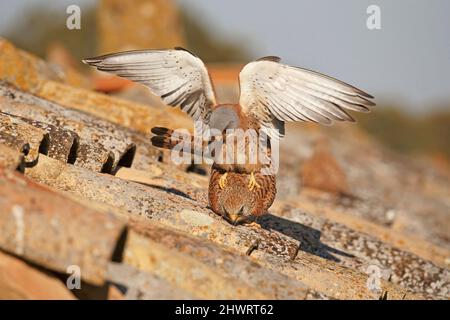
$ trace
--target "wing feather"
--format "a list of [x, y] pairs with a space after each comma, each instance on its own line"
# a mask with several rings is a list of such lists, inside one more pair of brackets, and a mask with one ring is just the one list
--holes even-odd
[[[309, 121], [329, 125], [336, 121], [355, 121], [346, 110], [350, 110], [368, 113], [370, 108], [376, 104], [371, 101], [372, 96], [357, 88], [334, 78], [309, 70], [282, 64], [275, 58], [263, 58], [245, 65], [239, 76], [240, 86], [240, 105], [245, 113], [254, 117], [271, 132], [282, 127], [284, 121]], [[279, 136], [284, 135], [280, 132]]]
[[179, 48], [168, 50], [137, 50], [110, 54], [82, 60], [83, 62], [95, 67], [99, 70], [109, 72], [136, 82], [141, 83], [146, 86], [156, 95], [160, 96], [165, 103], [172, 106], [178, 106], [195, 120], [202, 119], [207, 120], [212, 109], [216, 104], [216, 99], [212, 84], [207, 70], [203, 62], [197, 57], [185, 49]]

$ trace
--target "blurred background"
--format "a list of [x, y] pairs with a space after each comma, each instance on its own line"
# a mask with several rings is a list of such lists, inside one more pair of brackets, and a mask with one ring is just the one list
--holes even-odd
[[[236, 77], [243, 63], [267, 55], [278, 55], [286, 63], [311, 69], [330, 75], [352, 84], [374, 95], [378, 106], [371, 114], [357, 115], [358, 125], [388, 147], [407, 154], [422, 155], [446, 162], [450, 159], [450, 21], [450, 2], [445, 0], [429, 0], [367, 1], [355, 0], [283, 1], [249, 0], [245, 1], [149, 0], [120, 1], [116, 0], [93, 1], [69, 0], [54, 1], [44, 0], [0, 2], [0, 35], [12, 41], [17, 46], [56, 63], [67, 64], [79, 69], [86, 68], [79, 63], [82, 58], [109, 52], [143, 48], [160, 48], [183, 46], [194, 52], [210, 65], [214, 81], [219, 83], [219, 97], [223, 100], [237, 100]], [[66, 12], [67, 7], [76, 4], [81, 10], [81, 29], [68, 30], [66, 22], [70, 14]], [[380, 7], [380, 29], [370, 30], [367, 26], [367, 9], [372, 3]], [[123, 84], [99, 82], [99, 90], [116, 92]]]

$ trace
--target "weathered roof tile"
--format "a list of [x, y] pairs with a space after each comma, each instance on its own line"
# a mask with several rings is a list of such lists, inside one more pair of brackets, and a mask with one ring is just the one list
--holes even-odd
[[18, 169], [22, 171], [24, 168], [24, 162], [23, 160], [24, 156], [21, 151], [26, 144], [22, 142], [18, 145], [23, 145], [20, 147], [20, 151], [11, 148], [4, 144], [3, 145], [4, 141], [2, 136], [0, 133], [0, 167], [3, 168], [10, 169], [15, 170], [13, 169]]
[[[163, 153], [151, 146], [148, 129], [156, 125], [191, 128], [192, 122], [177, 110], [155, 108], [97, 93], [76, 86], [85, 86], [83, 77], [62, 71], [0, 39], [0, 98], [0, 249], [30, 263], [24, 271], [33, 276], [45, 268], [50, 276], [66, 272], [69, 265], [78, 265], [86, 287], [75, 295], [80, 298], [107, 298], [109, 282], [126, 289], [125, 298], [178, 298], [365, 299], [378, 299], [382, 292], [388, 292], [388, 299], [449, 298], [448, 248], [438, 247], [445, 241], [445, 213], [448, 181], [431, 170], [387, 154], [368, 139], [356, 139], [354, 129], [332, 131], [338, 138], [330, 139], [328, 161], [334, 169], [339, 162], [338, 178], [331, 189], [315, 182], [308, 185], [324, 190], [302, 192], [298, 197], [299, 170], [298, 162], [307, 163], [315, 140], [324, 135], [307, 125], [300, 135], [296, 130], [287, 135], [286, 146], [292, 138], [301, 148], [282, 148], [284, 172], [280, 174], [280, 197], [268, 214], [260, 219], [261, 229], [231, 225], [208, 209], [207, 177], [185, 172], [184, 168], [160, 162]], [[409, 217], [419, 217], [421, 223], [411, 229], [422, 231], [431, 225], [419, 242], [402, 231], [410, 227]], [[372, 265], [380, 269], [380, 290], [369, 290], [367, 270]], [[437, 209], [430, 222], [423, 222], [421, 210]], [[61, 286], [60, 282], [37, 277], [40, 286]], [[17, 280], [17, 297], [29, 297], [22, 282]], [[12, 282], [0, 276], [0, 297], [9, 297], [2, 288]], [[418, 188], [415, 182], [427, 179], [434, 191]], [[388, 208], [400, 208], [407, 213], [387, 216]], [[405, 199], [384, 195], [393, 190], [400, 192]], [[407, 166], [411, 174], [406, 178], [401, 175], [401, 166]], [[432, 244], [426, 241], [438, 234], [440, 241]], [[362, 154], [359, 158], [353, 157], [355, 145]], [[375, 185], [372, 178], [389, 178]], [[64, 297], [68, 292], [63, 287], [59, 294]], [[331, 195], [330, 190], [347, 196]], [[4, 260], [0, 253], [0, 270]], [[14, 276], [9, 266], [6, 273]]]
[[[74, 193], [79, 196], [102, 202], [122, 209], [132, 215], [142, 216], [162, 223], [171, 227], [208, 240], [244, 254], [253, 241], [258, 240], [261, 244], [253, 256], [266, 267], [282, 273], [304, 282], [309, 287], [334, 298], [373, 298], [377, 295], [369, 291], [366, 286], [366, 276], [363, 272], [350, 269], [342, 266], [334, 261], [323, 259], [320, 254], [307, 249], [307, 255], [299, 254], [293, 262], [291, 258], [298, 246], [298, 242], [292, 234], [284, 234], [277, 230], [277, 219], [274, 215], [265, 222], [266, 229], [256, 230], [242, 226], [232, 226], [212, 213], [207, 207], [207, 203], [203, 200], [198, 201], [187, 196], [187, 190], [194, 188], [189, 184], [183, 185], [179, 183], [177, 192], [169, 190], [155, 188], [117, 179], [112, 176], [95, 174], [84, 169], [64, 164], [50, 158], [43, 156], [35, 167], [26, 170], [26, 174], [39, 182], [44, 183], [56, 188]], [[185, 209], [201, 212], [214, 218], [214, 222], [207, 227], [189, 223], [179, 215]], [[410, 298], [414, 296], [386, 281], [381, 285], [390, 290], [392, 297], [400, 298], [404, 295]], [[320, 231], [291, 221], [294, 226], [301, 227], [302, 232], [309, 234], [314, 238], [320, 237]], [[312, 215], [310, 219], [315, 220]]]
[[48, 189], [17, 173], [0, 169], [0, 228], [0, 248], [34, 263], [59, 272], [66, 273], [68, 266], [75, 265], [80, 268], [82, 279], [95, 284], [104, 283], [107, 264], [111, 259], [120, 237], [124, 230], [124, 222], [111, 214], [100, 213], [72, 201]]
[[[120, 164], [132, 165], [144, 168], [153, 159], [158, 159], [161, 153], [151, 145], [149, 137], [135, 131], [115, 125], [82, 112], [65, 108], [57, 104], [21, 91], [8, 84], [4, 83], [0, 85], [0, 111], [13, 115], [18, 119], [34, 119], [29, 121], [37, 127], [44, 128], [50, 134], [49, 149], [49, 156], [59, 159], [73, 157], [71, 162], [91, 170], [100, 172], [105, 166], [111, 170]], [[64, 145], [64, 153], [60, 150]], [[136, 163], [133, 163], [136, 156]]]

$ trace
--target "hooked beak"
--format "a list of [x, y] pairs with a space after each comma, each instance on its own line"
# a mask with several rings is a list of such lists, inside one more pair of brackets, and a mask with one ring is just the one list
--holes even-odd
[[246, 216], [243, 215], [244, 211], [244, 206], [242, 206], [237, 213], [229, 213], [223, 206], [223, 210], [225, 213], [224, 218], [229, 222], [234, 225], [238, 225], [241, 222], [247, 219]]
[[237, 225], [240, 220], [241, 220], [242, 216], [240, 215], [228, 215], [228, 219], [233, 225]]
[[225, 219], [229, 221], [232, 224], [236, 226], [237, 225], [243, 221], [244, 221], [248, 218], [242, 214], [242, 210], [237, 214], [226, 214]]

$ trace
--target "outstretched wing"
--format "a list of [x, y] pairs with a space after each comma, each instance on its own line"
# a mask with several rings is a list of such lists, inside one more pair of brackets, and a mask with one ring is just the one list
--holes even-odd
[[[368, 112], [370, 107], [376, 105], [369, 100], [372, 96], [350, 85], [338, 80], [316, 72], [279, 63], [279, 57], [266, 57], [245, 65], [239, 75], [240, 85], [240, 104], [244, 112], [258, 119], [268, 135], [273, 138], [284, 135], [284, 121], [310, 121], [328, 125], [334, 121], [355, 121], [344, 109], [362, 112]], [[281, 131], [278, 135], [274, 129]]]
[[184, 49], [180, 48], [166, 50], [138, 50], [109, 54], [92, 58], [84, 59], [83, 62], [95, 67], [99, 70], [109, 72], [128, 79], [146, 85], [155, 94], [161, 97], [164, 103], [173, 106], [179, 106], [195, 120], [208, 118], [212, 108], [216, 104], [216, 100], [211, 81], [207, 70], [204, 64], [200, 59]]

